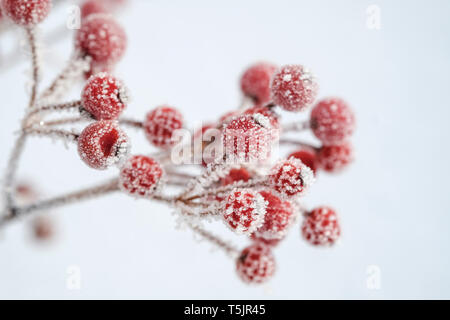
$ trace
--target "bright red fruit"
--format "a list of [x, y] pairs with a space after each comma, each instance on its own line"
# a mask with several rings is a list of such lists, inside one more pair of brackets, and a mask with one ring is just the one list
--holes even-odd
[[51, 0], [2, 0], [1, 3], [3, 12], [17, 24], [24, 26], [31, 26], [39, 23], [44, 20], [49, 13], [51, 8]]
[[96, 169], [103, 170], [114, 164], [120, 164], [124, 159], [128, 153], [129, 147], [128, 137], [118, 126], [117, 122], [111, 121], [99, 121], [91, 124], [84, 129], [78, 138], [78, 152], [82, 160], [90, 167]]
[[311, 112], [310, 125], [316, 137], [325, 145], [331, 145], [338, 144], [344, 141], [353, 133], [355, 126], [355, 118], [353, 112], [347, 104], [346, 102], [338, 98], [328, 98], [318, 102]]
[[315, 175], [317, 168], [317, 156], [315, 150], [305, 149], [301, 149], [290, 154], [288, 157], [289, 158], [293, 157], [298, 159], [311, 169], [314, 173]]
[[168, 148], [172, 146], [176, 141], [172, 141], [172, 136], [175, 130], [183, 128], [183, 117], [181, 113], [174, 108], [167, 106], [160, 106], [153, 110], [148, 113], [144, 122], [144, 130], [147, 138], [154, 146], [162, 148]]
[[245, 95], [250, 97], [258, 104], [264, 104], [270, 102], [271, 98], [271, 91], [270, 89], [271, 79], [277, 68], [278, 67], [274, 65], [269, 63], [262, 62], [251, 66], [244, 72], [241, 78], [240, 85], [241, 83], [241, 89]]
[[76, 34], [75, 43], [76, 48], [84, 55], [92, 56], [92, 62], [96, 64], [106, 65], [115, 63], [119, 61], [125, 52], [127, 40], [125, 32], [121, 26], [109, 15], [105, 14], [92, 14], [82, 21], [81, 27]]
[[318, 151], [317, 162], [319, 167], [324, 170], [331, 173], [336, 173], [342, 170], [349, 164], [353, 161], [354, 158], [352, 145], [348, 142], [345, 142], [339, 145], [324, 146]]
[[304, 239], [309, 243], [313, 245], [320, 246], [329, 246], [335, 244], [339, 237], [341, 233], [340, 226], [337, 217], [336, 212], [332, 209], [328, 207], [318, 207], [310, 212], [306, 217], [301, 228], [302, 234]]
[[251, 179], [251, 175], [248, 171], [248, 170], [242, 167], [240, 168], [231, 169], [226, 177], [221, 180], [221, 184], [224, 186], [227, 185], [240, 181], [245, 182]]
[[223, 202], [223, 218], [226, 224], [234, 231], [240, 234], [244, 233], [249, 234], [253, 233], [258, 228], [262, 225], [266, 211], [266, 205], [263, 197], [258, 193], [249, 189], [238, 189], [240, 190], [235, 190], [230, 193]]
[[272, 82], [272, 98], [274, 103], [280, 106], [287, 111], [297, 112], [302, 111], [312, 104], [317, 95], [318, 85], [312, 73], [306, 68], [300, 65], [285, 65], [274, 76]]
[[239, 276], [244, 282], [259, 284], [267, 281], [274, 275], [276, 268], [275, 260], [271, 252], [270, 247], [261, 243], [255, 243], [244, 249], [238, 258], [236, 264], [236, 269]]
[[163, 175], [163, 170], [160, 164], [152, 158], [141, 155], [136, 155], [129, 158], [124, 164], [121, 169], [119, 177], [119, 185], [123, 191], [133, 196], [146, 198], [154, 194], [160, 184], [161, 179]]

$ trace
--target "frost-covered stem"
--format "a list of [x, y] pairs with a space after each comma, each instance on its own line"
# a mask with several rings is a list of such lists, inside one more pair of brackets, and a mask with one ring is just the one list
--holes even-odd
[[36, 107], [29, 111], [28, 117], [30, 117], [36, 114], [43, 112], [50, 111], [71, 110], [71, 109], [80, 108], [82, 104], [81, 101], [77, 100], [78, 101], [73, 101], [65, 103], [48, 105]]
[[282, 131], [283, 133], [295, 131], [302, 131], [310, 129], [310, 121], [297, 121], [295, 122], [294, 122], [283, 125]]
[[19, 136], [16, 140], [12, 150], [9, 158], [3, 183], [3, 191], [6, 207], [6, 216], [14, 215], [11, 209], [14, 204], [13, 197], [13, 192], [14, 188], [13, 183], [14, 179], [18, 166], [20, 157], [22, 153], [27, 137], [26, 133], [22, 130]]
[[82, 201], [94, 198], [114, 192], [119, 190], [117, 178], [102, 184], [70, 193], [45, 200], [36, 202], [25, 206], [15, 207], [10, 208], [14, 214], [4, 215], [0, 218], [0, 227], [2, 227], [14, 219], [24, 215], [39, 211], [51, 209]]
[[26, 133], [32, 135], [48, 137], [53, 138], [57, 138], [70, 142], [74, 142], [78, 139], [79, 135], [79, 134], [69, 131], [56, 129], [38, 128], [29, 128], [31, 129], [26, 129]]
[[49, 127], [63, 125], [68, 124], [72, 124], [89, 121], [89, 119], [84, 117], [66, 117], [68, 118], [63, 118], [54, 120], [44, 121], [40, 123], [43, 126]]
[[32, 85], [29, 103], [29, 108], [33, 107], [36, 101], [38, 85], [39, 81], [39, 61], [37, 44], [36, 37], [36, 30], [34, 26], [32, 27], [27, 27], [26, 32], [28, 40], [30, 46], [32, 63]]
[[40, 100], [50, 99], [58, 95], [61, 90], [66, 88], [74, 79], [82, 76], [83, 72], [88, 70], [91, 58], [88, 56], [82, 57], [77, 53], [71, 58], [69, 62], [59, 75], [57, 76], [48, 88], [44, 90], [40, 96]]
[[236, 257], [239, 253], [238, 249], [234, 246], [230, 244], [213, 234], [196, 225], [189, 224], [189, 226], [194, 232], [198, 234], [205, 239], [222, 249], [228, 254], [233, 257]]
[[320, 148], [309, 143], [308, 143], [301, 141], [289, 139], [280, 139], [279, 143], [282, 144], [293, 145], [306, 148], [310, 148], [316, 150], [316, 151], [320, 149]]

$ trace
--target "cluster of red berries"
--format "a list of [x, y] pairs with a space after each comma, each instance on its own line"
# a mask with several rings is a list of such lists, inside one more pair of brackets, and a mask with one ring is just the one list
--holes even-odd
[[37, 24], [43, 21], [50, 11], [51, 7], [51, 0], [1, 0], [1, 8], [6, 15], [15, 23], [22, 26], [29, 27]]

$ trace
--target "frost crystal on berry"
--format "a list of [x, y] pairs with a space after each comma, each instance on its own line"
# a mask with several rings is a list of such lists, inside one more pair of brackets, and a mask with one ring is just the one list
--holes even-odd
[[317, 168], [317, 156], [315, 150], [311, 149], [307, 149], [306, 148], [299, 150], [292, 153], [287, 157], [289, 158], [293, 157], [299, 159], [304, 164], [310, 168], [313, 172], [315, 175]]
[[136, 197], [148, 197], [154, 194], [158, 188], [163, 174], [163, 169], [157, 161], [149, 157], [141, 155], [136, 155], [129, 158], [124, 164], [121, 169], [119, 177], [119, 185], [124, 192]]
[[308, 107], [314, 100], [317, 94], [318, 89], [318, 85], [314, 76], [308, 69], [300, 65], [285, 65], [274, 75], [271, 86], [272, 90], [272, 98], [274, 103], [286, 110], [295, 112], [302, 111]]
[[44, 20], [47, 15], [48, 15], [51, 8], [51, 0], [2, 0], [1, 2], [2, 8], [6, 15], [10, 18], [17, 24], [24, 26], [29, 26], [37, 24]]
[[104, 65], [113, 64], [119, 61], [125, 52], [127, 39], [123, 29], [110, 15], [104, 14], [92, 14], [83, 20], [81, 27], [76, 34], [75, 43], [76, 48], [81, 51], [81, 53], [92, 57], [93, 63], [96, 63]]
[[106, 73], [100, 73], [91, 77], [86, 84], [82, 93], [82, 102], [84, 109], [90, 113], [96, 120], [113, 120], [119, 117], [119, 116], [125, 108], [128, 98], [128, 93], [122, 82], [114, 77]]
[[260, 228], [258, 228], [254, 234], [256, 238], [260, 238], [268, 240], [273, 239], [281, 239], [285, 237], [288, 228], [293, 222], [295, 217], [293, 207], [289, 201], [283, 200], [278, 197], [269, 191], [261, 191], [260, 193], [263, 197], [266, 203], [266, 213], [264, 218], [264, 222]]
[[237, 260], [236, 265], [237, 274], [244, 282], [257, 284], [266, 282], [274, 275], [276, 268], [275, 260], [271, 252], [270, 247], [262, 243], [255, 243], [244, 249], [241, 253]]
[[262, 104], [270, 102], [271, 98], [270, 82], [273, 75], [277, 68], [278, 67], [274, 65], [269, 63], [262, 62], [251, 66], [244, 72], [241, 78], [241, 89], [244, 94], [254, 99], [257, 104]]
[[314, 134], [325, 145], [331, 145], [338, 144], [344, 141], [353, 133], [355, 126], [355, 118], [353, 112], [347, 104], [346, 102], [338, 98], [328, 98], [318, 102], [311, 112], [310, 124]]
[[301, 229], [303, 237], [307, 242], [313, 245], [320, 246], [330, 246], [336, 243], [339, 238], [341, 232], [339, 224], [336, 213], [334, 210], [328, 207], [318, 207], [310, 212], [307, 216], [304, 221]]
[[222, 203], [223, 211], [223, 219], [228, 226], [238, 234], [250, 234], [262, 225], [266, 211], [266, 204], [263, 197], [258, 193], [249, 189], [236, 189], [231, 192]]
[[242, 167], [240, 168], [235, 168], [231, 169], [227, 176], [220, 181], [223, 186], [231, 184], [238, 181], [242, 181], [245, 182], [251, 179], [251, 175], [248, 171], [248, 170]]
[[151, 142], [154, 146], [162, 148], [168, 148], [172, 146], [176, 141], [172, 141], [172, 136], [175, 130], [183, 128], [183, 117], [181, 113], [174, 108], [167, 106], [160, 106], [153, 110], [148, 113], [145, 120], [144, 124], [144, 128], [147, 139]]
[[242, 115], [236, 118], [224, 126], [222, 138], [223, 140], [225, 154], [228, 159], [239, 161], [240, 163], [266, 160], [270, 153], [274, 135], [272, 126], [269, 119], [265, 116], [259, 113], [257, 114]]
[[289, 158], [289, 159], [280, 161], [279, 163], [274, 166], [268, 178], [268, 183], [271, 187], [273, 189], [283, 196], [289, 197], [302, 194], [307, 190], [314, 181], [314, 175], [311, 169], [305, 165], [299, 160], [295, 158]]
[[99, 121], [91, 124], [84, 129], [78, 138], [78, 152], [82, 160], [90, 167], [96, 169], [103, 170], [115, 164], [120, 164], [124, 159], [128, 153], [129, 149], [129, 144], [127, 135], [119, 128], [117, 122], [111, 121]]
[[353, 149], [352, 145], [348, 142], [343, 143], [338, 145], [324, 146], [319, 150], [317, 158], [318, 166], [322, 169], [328, 172], [336, 173], [342, 170], [349, 164], [353, 161], [354, 156], [353, 153]]

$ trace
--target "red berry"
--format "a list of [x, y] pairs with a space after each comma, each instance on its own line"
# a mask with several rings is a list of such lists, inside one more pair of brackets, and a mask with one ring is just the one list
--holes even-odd
[[75, 44], [77, 49], [81, 51], [81, 53], [92, 57], [92, 62], [105, 65], [117, 63], [125, 52], [127, 39], [123, 29], [110, 15], [102, 14], [93, 14], [84, 19], [81, 26], [76, 35]]
[[270, 87], [271, 79], [277, 68], [278, 67], [274, 65], [269, 63], [258, 63], [248, 68], [243, 74], [240, 81], [242, 90], [244, 94], [254, 99], [255, 102], [259, 104], [264, 104], [270, 102], [271, 98], [271, 92]]
[[344, 100], [337, 98], [329, 98], [318, 102], [311, 112], [310, 124], [314, 134], [325, 145], [329, 145], [338, 144], [345, 140], [353, 133], [355, 126], [355, 118], [353, 112]]
[[265, 282], [271, 278], [274, 274], [276, 265], [275, 260], [271, 252], [270, 247], [261, 243], [255, 243], [244, 249], [241, 253], [237, 260], [236, 269], [239, 276], [244, 282], [257, 284]]
[[254, 106], [256, 107], [249, 108], [244, 111], [244, 114], [251, 114], [249, 115], [257, 114], [261, 114], [269, 119], [271, 124], [273, 128], [279, 129], [280, 125], [279, 121], [279, 117], [275, 112], [268, 108], [264, 106]]
[[254, 234], [256, 238], [260, 238], [268, 240], [273, 239], [281, 239], [285, 237], [288, 228], [293, 222], [295, 218], [294, 211], [293, 207], [289, 201], [284, 201], [269, 191], [261, 191], [260, 193], [263, 197], [266, 202], [266, 212], [263, 225], [259, 228], [258, 228]]
[[239, 168], [231, 169], [226, 177], [221, 180], [221, 184], [224, 186], [227, 185], [240, 181], [245, 182], [251, 179], [251, 174], [244, 168], [243, 167]]
[[32, 224], [33, 234], [35, 239], [39, 241], [46, 241], [51, 239], [54, 234], [54, 227], [52, 222], [48, 217], [40, 216], [35, 219]]
[[249, 237], [255, 242], [261, 242], [266, 245], [269, 246], [274, 247], [278, 245], [284, 238], [284, 237], [280, 239], [267, 239], [260, 237], [259, 237], [254, 233]]
[[110, 11], [107, 6], [104, 0], [85, 0], [81, 7], [81, 18], [83, 19], [89, 16], [89, 15], [103, 13], [107, 13]]
[[127, 91], [122, 82], [114, 77], [106, 73], [99, 73], [89, 78], [88, 82], [86, 84], [82, 93], [82, 102], [84, 109], [90, 113], [96, 120], [113, 120], [119, 117], [123, 110], [125, 109], [128, 98]]
[[336, 213], [334, 210], [328, 207], [318, 207], [312, 211], [308, 214], [304, 221], [301, 229], [304, 239], [308, 242], [313, 245], [322, 246], [328, 246], [333, 245], [337, 241], [339, 237], [341, 232], [339, 224]]
[[240, 234], [244, 233], [249, 234], [253, 233], [263, 223], [265, 212], [265, 202], [263, 197], [258, 193], [249, 189], [241, 189], [239, 190], [235, 190], [230, 193], [223, 202], [223, 218], [225, 222], [231, 229]]
[[172, 136], [175, 130], [183, 128], [183, 117], [181, 113], [177, 110], [171, 107], [167, 106], [161, 106], [149, 112], [146, 116], [144, 124], [144, 130], [147, 138], [151, 143], [157, 147], [164, 148], [168, 148], [172, 146], [176, 141], [172, 141]]
[[289, 155], [288, 158], [289, 158], [293, 157], [298, 159], [301, 161], [312, 170], [315, 175], [317, 168], [317, 156], [315, 151], [311, 149], [311, 150], [307, 149], [303, 149], [294, 152]]
[[308, 69], [300, 65], [285, 65], [274, 76], [272, 82], [272, 98], [274, 103], [286, 110], [295, 112], [302, 111], [313, 102], [317, 94], [318, 86], [314, 77]]
[[29, 26], [37, 24], [44, 20], [47, 15], [48, 15], [51, 8], [51, 0], [2, 0], [2, 9], [6, 15], [10, 18], [17, 24], [24, 26]]
[[339, 145], [324, 146], [319, 150], [317, 158], [318, 166], [322, 169], [328, 172], [334, 173], [338, 172], [342, 170], [349, 164], [353, 161], [353, 147], [349, 142], [345, 142]]
[[96, 169], [103, 170], [114, 164], [120, 164], [128, 152], [129, 144], [127, 135], [118, 127], [117, 122], [111, 121], [99, 121], [91, 124], [84, 129], [78, 138], [78, 152], [82, 160], [90, 167]]
[[125, 163], [121, 169], [119, 177], [119, 185], [123, 191], [133, 196], [140, 197], [148, 197], [155, 193], [160, 184], [161, 179], [163, 175], [163, 169], [157, 161], [149, 157], [140, 155], [136, 155], [129, 158]]
[[288, 158], [290, 159], [280, 161], [272, 170], [268, 178], [268, 182], [269, 186], [283, 196], [287, 196], [288, 197], [302, 194], [307, 190], [314, 181], [314, 175], [311, 169], [305, 165], [299, 160], [295, 158]]
[[272, 144], [272, 139], [275, 134], [271, 124], [270, 119], [261, 114], [255, 114], [251, 115], [243, 115], [236, 118], [224, 126], [222, 137], [224, 145], [224, 151], [227, 158], [237, 160], [240, 162], [252, 162], [256, 160], [266, 160], [271, 150]]

